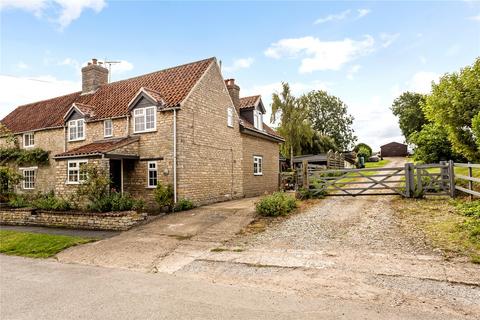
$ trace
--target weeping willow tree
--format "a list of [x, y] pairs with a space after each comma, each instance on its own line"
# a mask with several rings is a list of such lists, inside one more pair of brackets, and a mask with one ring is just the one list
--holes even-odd
[[274, 123], [278, 120], [280, 120], [280, 124], [277, 131], [285, 138], [285, 142], [282, 145], [282, 154], [290, 158], [291, 167], [293, 168], [293, 156], [301, 152], [303, 143], [303, 145], [307, 144], [311, 145], [312, 139], [314, 132], [308, 120], [308, 110], [298, 102], [298, 101], [291, 93], [288, 83], [282, 83], [282, 92], [272, 94], [272, 113], [271, 122]]

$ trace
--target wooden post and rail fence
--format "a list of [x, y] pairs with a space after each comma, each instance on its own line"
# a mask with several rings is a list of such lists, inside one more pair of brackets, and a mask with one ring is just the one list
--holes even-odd
[[[363, 169], [318, 169], [308, 165], [308, 161], [303, 161], [301, 168], [294, 173], [290, 173], [290, 177], [294, 177], [296, 187], [324, 192], [327, 196], [350, 196], [373, 195], [400, 195], [406, 197], [417, 197], [425, 195], [444, 195], [453, 197], [459, 192], [466, 194], [472, 199], [480, 196], [480, 175], [474, 175], [474, 169], [480, 171], [480, 164], [467, 163], [441, 162], [437, 164], [419, 164], [407, 163], [402, 167], [367, 168]], [[467, 168], [467, 175], [455, 174], [455, 168]]]

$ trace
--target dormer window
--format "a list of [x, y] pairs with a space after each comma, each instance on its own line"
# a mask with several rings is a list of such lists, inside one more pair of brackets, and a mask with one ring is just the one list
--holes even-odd
[[68, 122], [68, 140], [71, 141], [77, 141], [84, 140], [85, 138], [85, 123], [84, 119], [79, 119], [75, 120], [72, 120]]
[[254, 127], [259, 130], [263, 130], [263, 114], [260, 112], [262, 111], [254, 110]]
[[32, 132], [30, 133], [25, 133], [23, 136], [23, 144], [24, 148], [29, 148], [34, 147], [35, 143], [34, 137], [34, 133]]
[[150, 107], [146, 107], [142, 108], [134, 109], [134, 114], [133, 118], [134, 122], [134, 133], [139, 133], [155, 131], [156, 129], [156, 114], [157, 114], [155, 105]]
[[104, 121], [104, 136], [105, 138], [114, 136], [113, 135], [113, 123], [111, 119], [108, 119]]

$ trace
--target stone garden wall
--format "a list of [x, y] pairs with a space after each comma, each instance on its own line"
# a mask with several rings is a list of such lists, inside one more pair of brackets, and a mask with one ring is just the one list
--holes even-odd
[[58, 227], [99, 230], [127, 230], [136, 225], [146, 220], [146, 214], [140, 213], [133, 211], [98, 213], [74, 212], [75, 211], [63, 212], [46, 211], [24, 208], [18, 209], [0, 208], [0, 224], [7, 225], [39, 226]]

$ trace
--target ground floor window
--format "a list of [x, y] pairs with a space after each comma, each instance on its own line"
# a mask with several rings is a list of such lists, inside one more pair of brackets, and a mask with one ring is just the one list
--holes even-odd
[[86, 166], [88, 162], [87, 160], [72, 160], [68, 162], [67, 183], [72, 184], [77, 184], [86, 181], [87, 177], [87, 173]]
[[158, 178], [157, 162], [153, 161], [149, 161], [148, 164], [148, 187], [150, 187], [152, 188], [157, 186]]
[[23, 170], [22, 168], [23, 174], [23, 181], [22, 183], [23, 189], [32, 190], [30, 189], [35, 189], [36, 175], [36, 168], [24, 168]]
[[254, 168], [253, 166], [254, 171], [254, 175], [262, 175], [263, 173], [262, 169], [263, 161], [263, 157], [259, 156], [254, 156], [253, 159]]

